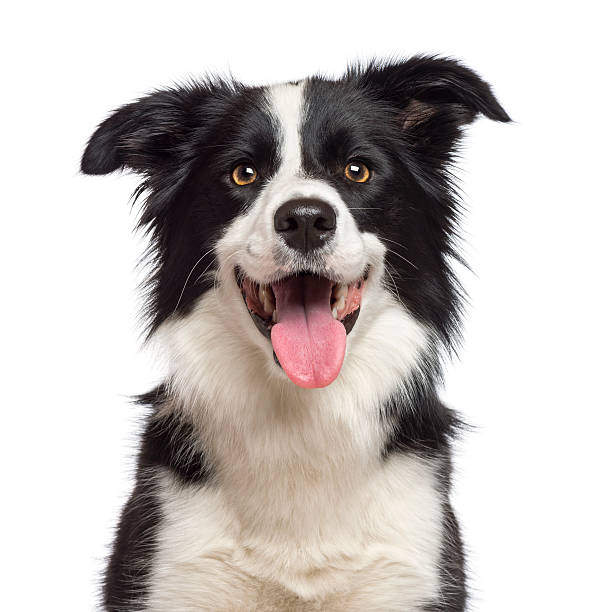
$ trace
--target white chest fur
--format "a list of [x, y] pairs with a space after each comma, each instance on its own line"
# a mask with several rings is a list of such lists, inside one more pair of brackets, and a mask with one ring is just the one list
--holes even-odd
[[267, 473], [261, 490], [253, 473], [248, 485], [235, 492], [211, 484], [200, 488], [178, 485], [166, 473], [160, 477], [164, 520], [159, 533], [159, 549], [153, 565], [148, 611], [179, 612], [202, 610], [413, 610], [438, 594], [438, 562], [441, 538], [441, 503], [432, 464], [412, 456], [399, 456], [389, 460], [381, 469], [367, 467], [365, 473], [350, 474], [341, 481], [309, 471], [290, 481], [291, 473], [285, 465], [280, 475], [276, 469]]
[[[378, 410], [382, 401], [396, 390], [428, 345], [425, 330], [378, 287], [372, 287], [347, 348], [346, 360], [338, 379], [325, 389], [306, 390], [293, 386], [274, 365], [266, 342], [248, 325], [224, 325], [224, 311], [243, 309], [239, 294], [225, 289], [209, 291], [188, 316], [164, 325], [160, 336], [168, 350], [173, 392], [188, 420], [195, 424], [205, 454], [214, 470], [214, 479], [200, 488], [175, 483], [168, 473], [158, 475], [164, 517], [158, 536], [158, 550], [152, 566], [147, 610], [155, 612], [188, 612], [200, 610], [347, 610], [415, 610], [438, 594], [438, 562], [441, 548], [442, 506], [434, 463], [410, 454], [379, 458], [388, 432]], [[249, 342], [241, 341], [250, 332]]]

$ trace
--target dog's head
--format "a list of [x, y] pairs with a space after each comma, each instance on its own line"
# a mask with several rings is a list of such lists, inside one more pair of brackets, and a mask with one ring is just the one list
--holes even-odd
[[[224, 81], [203, 82], [157, 92], [119, 109], [94, 132], [82, 159], [82, 172], [97, 175], [128, 168], [143, 176], [140, 192], [147, 194], [140, 223], [151, 231], [155, 272], [150, 281], [148, 311], [151, 332], [175, 321], [204, 316], [212, 317], [213, 334], [230, 346], [237, 342], [262, 350], [266, 367], [280, 373], [280, 365], [291, 380], [301, 387], [325, 387], [339, 375], [348, 344], [361, 343], [385, 310], [394, 310], [450, 347], [459, 319], [459, 293], [449, 262], [455, 256], [456, 206], [449, 167], [463, 127], [480, 114], [501, 122], [510, 120], [485, 82], [472, 71], [449, 59], [418, 57], [399, 63], [377, 64], [352, 69], [339, 81], [316, 77], [294, 83], [256, 89]], [[395, 324], [382, 330], [396, 337]], [[380, 360], [379, 349], [370, 358]], [[235, 349], [230, 358], [239, 359]]]

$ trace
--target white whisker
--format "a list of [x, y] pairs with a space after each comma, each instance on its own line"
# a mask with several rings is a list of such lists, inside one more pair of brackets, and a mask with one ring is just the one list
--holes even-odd
[[402, 301], [399, 294], [397, 286], [391, 273], [387, 264], [383, 267], [388, 274], [392, 282], [393, 289], [395, 290], [397, 297], [399, 302], [402, 303]]
[[194, 270], [197, 266], [206, 256], [212, 252], [212, 249], [210, 249], [198, 259], [191, 269], [186, 279], [179, 297], [173, 312], [176, 312], [182, 298], [188, 282]]
[[[238, 249], [225, 258], [223, 262], [219, 265], [223, 266], [228, 260], [237, 255], [244, 252], [244, 250], [242, 249]], [[218, 288], [217, 287], [217, 276], [215, 276], [214, 281], [214, 289]]]
[[380, 240], [384, 240], [392, 243], [402, 248], [407, 251], [408, 249], [408, 248], [400, 243], [390, 239], [380, 236]]
[[406, 258], [401, 255], [397, 252], [392, 249], [387, 249], [387, 251], [396, 255], [417, 270], [419, 268], [418, 267]]

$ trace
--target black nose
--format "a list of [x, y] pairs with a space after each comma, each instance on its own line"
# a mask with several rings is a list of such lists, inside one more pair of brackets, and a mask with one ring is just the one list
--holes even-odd
[[334, 235], [336, 227], [336, 215], [334, 209], [328, 204], [320, 200], [308, 199], [295, 199], [285, 203], [278, 208], [274, 217], [274, 226], [276, 231], [285, 241], [289, 247], [305, 253], [325, 245]]

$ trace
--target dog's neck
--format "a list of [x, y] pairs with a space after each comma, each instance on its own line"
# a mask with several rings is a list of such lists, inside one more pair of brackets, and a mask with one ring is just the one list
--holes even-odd
[[[377, 287], [367, 296], [366, 303], [348, 343], [347, 355], [340, 374], [334, 383], [323, 389], [302, 389], [291, 383], [273, 361], [270, 345], [250, 323], [237, 291], [219, 287], [205, 294], [187, 316], [163, 324], [158, 339], [168, 352], [170, 389], [175, 400], [173, 404], [197, 430], [205, 455], [214, 463], [224, 492], [231, 491], [234, 505], [246, 497], [244, 506], [253, 514], [267, 504], [267, 496], [279, 496], [282, 502], [273, 506], [283, 512], [315, 503], [312, 496], [316, 490], [316, 503], [328, 507], [324, 499], [334, 493], [341, 500], [379, 464], [388, 426], [381, 414], [381, 404], [394, 393], [403, 392], [404, 380], [417, 365], [426, 350], [427, 336], [422, 327], [384, 291]], [[305, 500], [297, 499], [297, 492], [303, 493]]]

